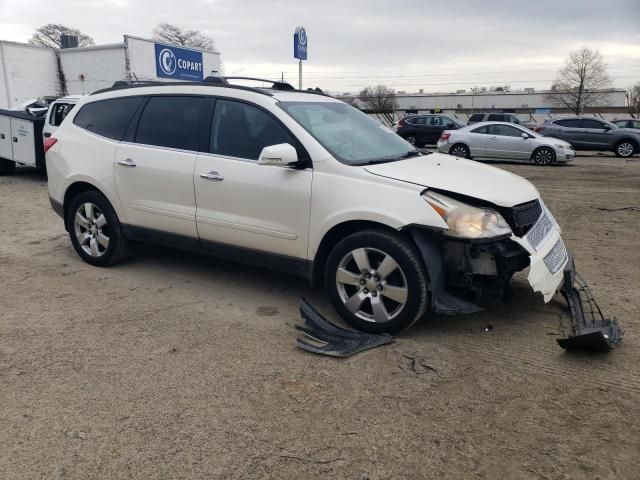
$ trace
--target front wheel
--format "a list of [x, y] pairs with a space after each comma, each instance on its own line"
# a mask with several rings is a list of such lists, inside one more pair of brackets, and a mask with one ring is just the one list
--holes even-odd
[[555, 161], [556, 157], [555, 152], [551, 148], [543, 147], [536, 150], [533, 154], [532, 158], [535, 164], [540, 166], [544, 166], [549, 165]]
[[616, 145], [614, 152], [617, 157], [625, 158], [629, 158], [634, 154], [636, 150], [636, 146], [632, 142], [627, 140], [623, 140]]
[[69, 206], [66, 221], [72, 245], [83, 260], [92, 265], [103, 267], [117, 263], [127, 256], [129, 243], [122, 233], [121, 225], [114, 209], [104, 195], [96, 191], [86, 191], [73, 198]]
[[328, 258], [325, 271], [325, 287], [334, 307], [344, 320], [358, 330], [374, 333], [388, 332], [394, 333], [410, 326], [423, 315], [427, 307], [427, 273], [419, 256], [412, 245], [400, 236], [394, 233], [375, 230], [366, 230], [349, 235], [338, 243], [331, 252]]

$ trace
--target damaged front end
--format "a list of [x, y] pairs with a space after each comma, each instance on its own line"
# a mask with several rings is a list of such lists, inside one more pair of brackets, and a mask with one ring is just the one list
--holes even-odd
[[[482, 306], [494, 301], [509, 298], [511, 294], [510, 281], [516, 272], [529, 268], [528, 280], [534, 291], [541, 293], [546, 304], [560, 290], [568, 305], [570, 315], [569, 336], [557, 342], [565, 349], [581, 349], [610, 350], [621, 341], [623, 333], [616, 321], [605, 319], [588, 286], [576, 272], [572, 256], [567, 250], [560, 234], [560, 228], [552, 215], [540, 200], [536, 200], [510, 208], [494, 207], [509, 225], [512, 233], [493, 238], [458, 238], [431, 230], [411, 229], [411, 234], [420, 251], [430, 275], [431, 307], [437, 313], [452, 315], [478, 312]], [[440, 200], [448, 198], [441, 195], [434, 197]]]

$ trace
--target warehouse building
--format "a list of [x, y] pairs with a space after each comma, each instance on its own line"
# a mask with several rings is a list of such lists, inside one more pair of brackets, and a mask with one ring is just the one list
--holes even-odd
[[33, 98], [51, 98], [74, 94], [87, 94], [99, 89], [109, 87], [117, 80], [124, 80], [196, 81], [217, 73], [220, 68], [220, 52], [202, 50], [163, 44], [147, 39], [125, 35], [122, 43], [87, 47], [74, 47], [78, 40], [69, 39], [69, 48], [53, 49], [0, 40], [0, 108], [11, 108], [20, 103]]

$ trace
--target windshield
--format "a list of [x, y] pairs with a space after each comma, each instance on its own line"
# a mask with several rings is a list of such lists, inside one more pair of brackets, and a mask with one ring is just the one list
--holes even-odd
[[303, 127], [326, 149], [338, 160], [349, 165], [360, 165], [385, 162], [398, 160], [419, 153], [414, 147], [389, 129], [359, 110], [344, 103], [332, 102], [279, 102], [278, 105]]

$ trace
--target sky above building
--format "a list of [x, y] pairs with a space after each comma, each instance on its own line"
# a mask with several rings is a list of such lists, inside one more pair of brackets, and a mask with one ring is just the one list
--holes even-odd
[[120, 43], [124, 34], [150, 38], [155, 24], [166, 22], [201, 31], [214, 39], [217, 50], [221, 51], [225, 74], [281, 78], [297, 84], [298, 67], [293, 55], [293, 31], [297, 25], [305, 25], [309, 39], [309, 59], [304, 62], [304, 87], [315, 86], [335, 92], [355, 92], [367, 85], [384, 84], [402, 91], [447, 92], [475, 87], [510, 85], [513, 90], [529, 87], [544, 89], [550, 86], [568, 53], [583, 46], [600, 50], [604, 57], [614, 86], [624, 88], [640, 81], [640, 0], [540, 0], [532, 1], [412, 0], [179, 0], [0, 0], [0, 39], [26, 42], [38, 26], [48, 23], [59, 23], [78, 29], [94, 38], [97, 44]]

